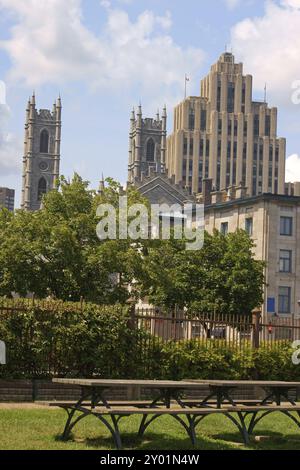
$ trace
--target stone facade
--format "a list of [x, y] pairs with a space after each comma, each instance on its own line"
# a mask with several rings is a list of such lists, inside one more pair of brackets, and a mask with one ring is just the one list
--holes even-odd
[[300, 197], [279, 195], [265, 194], [252, 197], [245, 197], [241, 194], [220, 194], [213, 193], [211, 203], [205, 207], [205, 229], [211, 233], [215, 228], [223, 233], [234, 232], [238, 229], [246, 230], [254, 241], [256, 246], [254, 252], [256, 259], [265, 261], [267, 266], [265, 270], [266, 282], [263, 309], [263, 315], [266, 320], [271, 313], [286, 317], [294, 316], [300, 318], [300, 307], [298, 303], [300, 296]]
[[203, 193], [203, 179], [211, 177], [215, 190], [223, 190], [232, 185], [245, 185], [250, 196], [265, 193], [284, 194], [286, 143], [285, 139], [277, 137], [277, 108], [269, 108], [266, 102], [252, 101], [252, 75], [243, 75], [243, 64], [236, 63], [232, 54], [224, 53], [212, 68], [208, 76], [201, 81], [201, 96], [187, 98], [174, 109], [174, 130], [167, 140], [166, 164], [169, 178], [175, 176], [175, 182], [189, 188], [193, 194]]
[[175, 204], [182, 206], [187, 203], [194, 203], [194, 200], [187, 191], [183, 190], [179, 185], [175, 185], [174, 181], [170, 181], [166, 174], [159, 174], [152, 172], [148, 177], [144, 177], [141, 182], [136, 184], [141, 194], [147, 198], [151, 204], [167, 204], [171, 206]]
[[129, 183], [137, 184], [152, 171], [159, 173], [165, 173], [165, 168], [166, 138], [167, 134], [167, 118], [166, 107], [163, 111], [162, 118], [157, 114], [156, 119], [148, 118], [143, 119], [141, 106], [140, 105], [136, 116], [133, 109], [131, 116], [131, 123], [129, 141], [129, 155], [128, 178]]
[[55, 104], [52, 111], [46, 109], [36, 110], [35, 95], [29, 100], [26, 115], [23, 166], [23, 173], [22, 196], [21, 208], [32, 211], [40, 209], [43, 195], [55, 187], [55, 181], [59, 178], [60, 158], [61, 130], [61, 115], [62, 107], [60, 97]]
[[5, 188], [0, 188], [0, 207], [4, 207], [10, 211], [14, 211], [15, 192], [13, 189]]

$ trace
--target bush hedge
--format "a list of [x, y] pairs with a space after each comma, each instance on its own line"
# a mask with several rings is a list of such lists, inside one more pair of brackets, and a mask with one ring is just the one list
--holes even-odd
[[202, 344], [195, 340], [163, 343], [144, 330], [132, 328], [128, 309], [121, 306], [106, 307], [85, 303], [84, 308], [79, 304], [52, 301], [46, 302], [14, 302], [14, 307], [11, 311], [1, 308], [4, 302], [0, 300], [0, 339], [7, 343], [7, 365], [0, 367], [0, 378], [50, 378], [54, 376], [70, 376], [91, 377], [169, 379], [179, 380], [184, 378], [197, 379], [235, 379], [246, 380], [252, 378], [268, 380], [300, 380], [300, 367], [292, 364], [292, 348], [290, 343], [284, 341], [271, 349], [267, 343], [257, 350], [253, 350], [250, 345], [242, 349], [225, 346], [223, 342], [212, 340], [206, 344]]

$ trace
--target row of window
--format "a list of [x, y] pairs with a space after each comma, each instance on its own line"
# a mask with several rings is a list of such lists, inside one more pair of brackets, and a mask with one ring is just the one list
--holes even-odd
[[[201, 131], [205, 131], [207, 127], [207, 114], [205, 110], [202, 109], [200, 119], [200, 127]], [[253, 134], [255, 137], [259, 137], [259, 133], [260, 123], [259, 115], [255, 115], [253, 123]], [[268, 114], [265, 118], [265, 131], [264, 135], [270, 137], [271, 133], [271, 118]], [[194, 109], [190, 109], [189, 116], [189, 130], [193, 131], [195, 128], [195, 113]], [[244, 137], [247, 137], [248, 131], [248, 124], [246, 120], [244, 123], [244, 128], [243, 133]], [[237, 120], [234, 120], [234, 136], [236, 137], [238, 133], [238, 124]], [[233, 121], [229, 120], [228, 125], [228, 135], [232, 135], [232, 122]], [[218, 133], [221, 134], [222, 132], [222, 121], [223, 120], [219, 119], [218, 124]], [[233, 112], [232, 108], [229, 104], [228, 112], [231, 113]], [[231, 100], [232, 106], [234, 106], [232, 101]]]
[[[252, 236], [253, 234], [253, 218], [246, 218], [245, 223], [245, 230], [249, 236]], [[222, 222], [221, 225], [220, 231], [222, 235], [226, 236], [228, 234], [229, 230], [229, 223], [227, 222]]]
[[[280, 219], [280, 235], [283, 236], [293, 236], [293, 217], [281, 216]], [[254, 235], [253, 234], [253, 218], [246, 218], [245, 223], [245, 230], [248, 234], [250, 236]], [[225, 222], [221, 223], [221, 230], [220, 230], [222, 234], [227, 235], [228, 231], [228, 222]]]

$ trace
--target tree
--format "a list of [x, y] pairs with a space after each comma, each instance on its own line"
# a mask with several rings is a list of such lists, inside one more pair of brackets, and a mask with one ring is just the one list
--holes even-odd
[[10, 296], [13, 291], [23, 296], [32, 291], [41, 298], [51, 295], [59, 299], [77, 301], [82, 297], [89, 301], [102, 304], [123, 303], [131, 296], [139, 299], [146, 295], [154, 305], [162, 305], [173, 310], [176, 305], [193, 313], [217, 313], [247, 314], [262, 302], [264, 277], [263, 272], [263, 263], [253, 258], [253, 243], [245, 232], [238, 231], [225, 237], [216, 231], [212, 236], [206, 233], [204, 247], [198, 251], [186, 251], [186, 240], [133, 240], [98, 240], [96, 229], [98, 223], [97, 210], [99, 204], [110, 204], [115, 209], [118, 227], [119, 221], [119, 197], [126, 194], [129, 206], [137, 203], [149, 206], [149, 202], [132, 186], [125, 193], [120, 184], [111, 179], [107, 180], [107, 187], [99, 194], [90, 190], [88, 183], [76, 174], [70, 183], [62, 177], [56, 189], [44, 196], [42, 210], [35, 212], [16, 211], [13, 215], [5, 210], [0, 210], [0, 295]]
[[[131, 257], [140, 255], [132, 249], [128, 240], [114, 240], [100, 241], [96, 234], [97, 219], [96, 212], [99, 203], [109, 202], [117, 208], [121, 187], [112, 180], [108, 180], [108, 186], [101, 195], [89, 190], [88, 184], [75, 174], [71, 182], [61, 179], [57, 188], [46, 195], [43, 200], [43, 208], [37, 212], [16, 211], [13, 216], [3, 210], [0, 216], [0, 294], [9, 296], [14, 291], [23, 296], [32, 291], [39, 297], [53, 296], [60, 299], [76, 301], [83, 297], [87, 300], [102, 303], [124, 302], [130, 295], [126, 285], [132, 281]], [[141, 201], [141, 196], [133, 189], [127, 192], [130, 203]]]
[[143, 257], [143, 265], [140, 270], [140, 288], [144, 295], [148, 295], [150, 302], [156, 305], [166, 306], [172, 310], [176, 305], [181, 308], [187, 308], [191, 314], [210, 314], [214, 312], [232, 314], [249, 314], [256, 307], [262, 304], [264, 280], [264, 263], [254, 259], [253, 254], [254, 243], [244, 231], [238, 230], [237, 232], [224, 236], [216, 231], [211, 236], [206, 232], [204, 247], [197, 251], [185, 251], [185, 242], [172, 240], [149, 246]]

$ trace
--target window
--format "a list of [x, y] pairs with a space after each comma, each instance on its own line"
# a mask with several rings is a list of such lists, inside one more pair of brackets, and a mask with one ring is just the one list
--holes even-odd
[[280, 216], [280, 235], [285, 236], [292, 236], [293, 230], [293, 218], [291, 217]]
[[253, 235], [253, 218], [247, 218], [245, 221], [245, 230], [250, 237]]
[[202, 138], [200, 141], [199, 152], [199, 156], [202, 157], [203, 157], [204, 153], [204, 141]]
[[235, 119], [234, 124], [234, 136], [236, 137], [238, 133], [238, 123]]
[[220, 118], [218, 121], [218, 133], [221, 134], [222, 132], [222, 121]]
[[235, 90], [234, 83], [230, 82], [228, 84], [228, 94], [227, 111], [229, 113], [233, 113], [234, 111], [234, 106]]
[[49, 151], [49, 135], [48, 131], [44, 129], [41, 133], [40, 138], [40, 153], [48, 153]]
[[266, 136], [270, 136], [271, 124], [271, 120], [270, 115], [267, 115], [265, 119], [265, 134]]
[[155, 144], [153, 140], [154, 139], [149, 139], [147, 143], [146, 154], [146, 158], [147, 162], [154, 162], [155, 158]]
[[208, 140], [206, 140], [206, 156], [209, 157], [210, 151], [210, 141]]
[[232, 133], [232, 122], [230, 119], [228, 122], [228, 133], [230, 137]]
[[225, 222], [221, 223], [221, 226], [220, 231], [222, 235], [226, 236], [228, 233], [228, 222]]
[[201, 130], [204, 131], [206, 130], [207, 120], [207, 115], [206, 110], [201, 110]]
[[245, 104], [246, 98], [246, 85], [247, 84], [243, 83], [242, 90], [242, 103]]
[[47, 184], [45, 178], [41, 178], [39, 181], [38, 188], [38, 200], [41, 201], [43, 197], [43, 195], [47, 193]]
[[278, 305], [279, 313], [284, 314], [290, 314], [291, 312], [291, 288], [289, 287], [279, 287], [278, 296]]
[[195, 114], [194, 109], [191, 109], [189, 115], [189, 130], [193, 131], [195, 127]]
[[185, 158], [183, 161], [183, 179], [186, 179], [187, 169], [187, 161]]
[[183, 149], [183, 153], [185, 157], [187, 154], [188, 141], [187, 138], [184, 138]]
[[291, 273], [292, 271], [292, 251], [290, 250], [280, 250], [280, 272], [283, 273]]
[[220, 113], [221, 101], [221, 83], [218, 83], [217, 94], [217, 111], [219, 111]]
[[192, 137], [190, 140], [190, 153], [189, 151], [190, 156], [193, 156], [194, 150], [194, 141]]
[[259, 115], [255, 115], [254, 118], [254, 136], [259, 136]]

